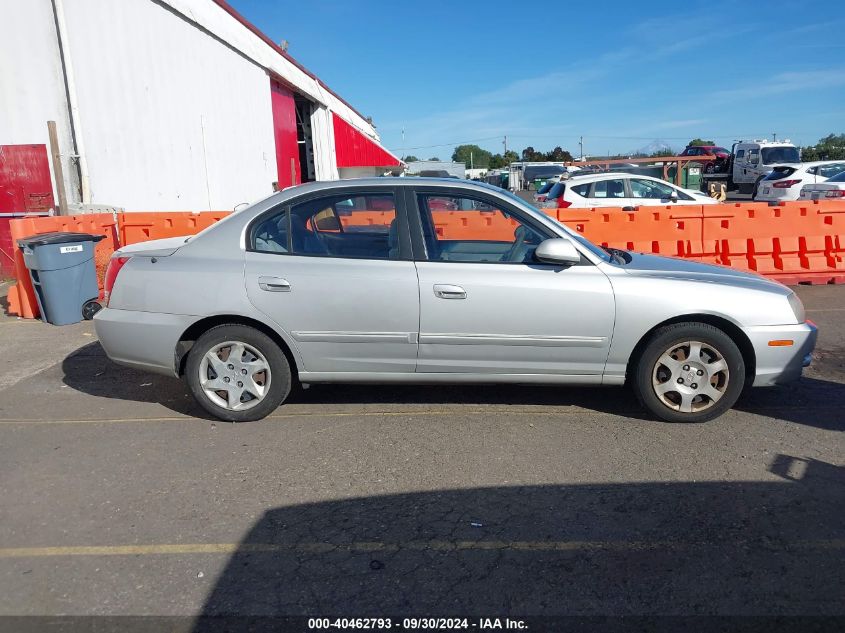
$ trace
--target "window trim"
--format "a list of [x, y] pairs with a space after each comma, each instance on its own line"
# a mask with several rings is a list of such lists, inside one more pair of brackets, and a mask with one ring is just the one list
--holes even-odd
[[[245, 230], [245, 252], [292, 257], [301, 257], [320, 258], [328, 260], [361, 260], [391, 262], [406, 261], [413, 261], [411, 239], [408, 228], [408, 218], [403, 189], [408, 188], [389, 184], [383, 187], [373, 186], [350, 186], [345, 188], [327, 189], [305, 193], [282, 202], [262, 212], [250, 220]], [[323, 198], [331, 199], [371, 195], [393, 195], [396, 217], [398, 224], [400, 256], [395, 259], [364, 256], [337, 256], [309, 253], [291, 253], [291, 208]], [[288, 233], [288, 252], [265, 251], [254, 247], [254, 230], [269, 217], [283, 211], [287, 213]]]
[[[414, 248], [414, 261], [456, 265], [457, 264], [480, 265], [505, 265], [547, 269], [560, 269], [568, 267], [538, 261], [530, 262], [511, 262], [457, 261], [434, 259], [429, 259], [425, 243], [423, 225], [423, 208], [420, 202], [420, 196], [446, 196], [467, 198], [488, 204], [499, 210], [514, 216], [522, 223], [527, 225], [548, 239], [561, 237], [550, 229], [512, 205], [506, 200], [484, 192], [448, 187], [432, 187], [420, 185], [406, 187], [406, 195], [412, 199], [406, 200], [409, 213], [409, 220]], [[579, 251], [581, 261], [573, 266], [596, 265]], [[465, 240], [479, 242], [489, 242], [489, 240]]]

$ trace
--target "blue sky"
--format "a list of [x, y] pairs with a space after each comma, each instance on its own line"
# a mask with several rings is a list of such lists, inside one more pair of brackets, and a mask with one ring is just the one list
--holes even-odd
[[600, 2], [422, 2], [229, 0], [232, 5], [273, 39], [290, 41], [289, 52], [366, 116], [372, 116], [385, 146], [402, 155], [448, 158], [457, 142], [473, 142], [494, 152], [502, 150], [502, 137], [507, 133], [509, 147], [518, 151], [529, 145], [544, 151], [559, 145], [576, 155], [579, 135], [583, 135], [586, 154], [627, 153], [659, 139], [679, 148], [696, 135], [727, 145], [737, 137], [787, 137], [801, 144], [812, 144], [827, 133], [845, 133], [845, 16], [839, 1], [698, 2], [682, 1]]

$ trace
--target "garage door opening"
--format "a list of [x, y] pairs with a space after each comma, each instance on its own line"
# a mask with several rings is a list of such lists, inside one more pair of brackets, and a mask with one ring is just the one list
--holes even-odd
[[298, 94], [294, 95], [296, 119], [296, 127], [299, 161], [301, 173], [301, 182], [310, 182], [316, 180], [316, 175], [313, 145], [313, 135], [311, 123], [311, 117], [314, 105], [312, 102]]

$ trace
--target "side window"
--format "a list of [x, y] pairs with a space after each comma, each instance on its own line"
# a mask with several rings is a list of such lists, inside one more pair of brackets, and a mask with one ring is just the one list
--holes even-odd
[[745, 155], [745, 150], [743, 149], [739, 149], [741, 150], [737, 150], [735, 157], [736, 158], [737, 162], [741, 162]]
[[753, 164], [759, 163], [759, 158], [760, 154], [759, 149], [753, 149], [748, 151], [747, 158], [747, 162]]
[[254, 227], [251, 234], [251, 248], [256, 251], [276, 253], [285, 253], [289, 252], [289, 218], [287, 208], [279, 212], [269, 216]]
[[452, 261], [482, 263], [519, 263], [532, 262], [534, 250], [547, 237], [541, 232], [517, 217], [482, 200], [458, 196], [421, 194], [418, 198], [428, 261]]
[[380, 193], [319, 198], [292, 206], [288, 211], [262, 221], [252, 230], [252, 248], [257, 251], [328, 257], [380, 259], [399, 259], [400, 253], [395, 205], [392, 194]]
[[845, 163], [837, 163], [839, 164], [824, 165], [817, 168], [813, 168], [812, 173], [818, 173], [819, 176], [826, 178], [831, 178], [845, 171]]
[[595, 198], [622, 198], [626, 197], [625, 192], [624, 181], [621, 179], [608, 180], [598, 181], [594, 183], [593, 191], [590, 197]]
[[570, 190], [583, 197], [587, 197], [590, 187], [590, 183], [586, 183], [576, 186], [570, 187]]
[[631, 194], [633, 198], [650, 199], [668, 199], [675, 190], [668, 185], [649, 180], [641, 179], [630, 179]]

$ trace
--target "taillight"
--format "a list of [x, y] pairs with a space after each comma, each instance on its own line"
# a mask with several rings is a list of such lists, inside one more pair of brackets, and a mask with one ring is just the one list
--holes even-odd
[[803, 181], [799, 180], [793, 179], [791, 180], [783, 180], [775, 181], [772, 186], [775, 188], [788, 188], [793, 186]]
[[845, 190], [829, 190], [825, 195], [825, 197], [830, 198], [841, 198], [845, 197]]
[[105, 274], [104, 285], [104, 298], [103, 302], [106, 307], [108, 307], [110, 295], [119, 272], [125, 264], [129, 261], [130, 257], [112, 257], [109, 261]]

